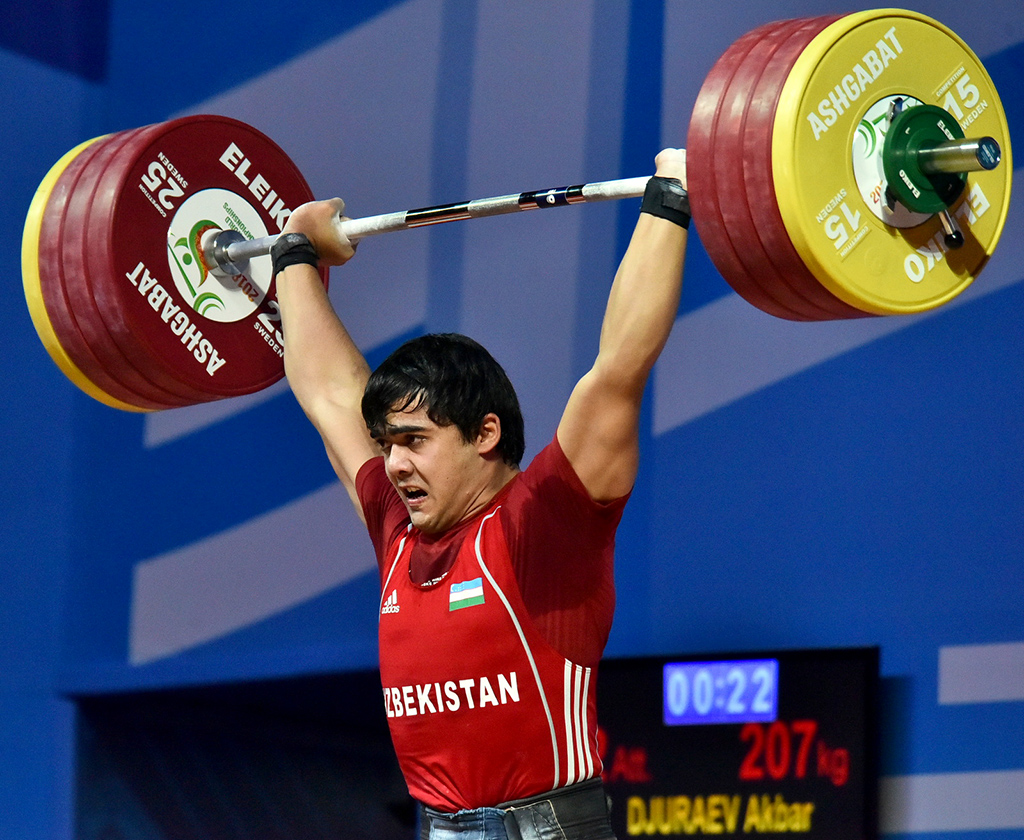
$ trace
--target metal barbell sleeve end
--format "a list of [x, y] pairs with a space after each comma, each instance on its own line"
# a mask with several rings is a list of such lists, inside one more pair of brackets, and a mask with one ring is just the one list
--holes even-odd
[[952, 174], [975, 171], [988, 171], [994, 169], [1001, 162], [1001, 149], [997, 141], [992, 136], [974, 139], [952, 140], [933, 146], [920, 149], [918, 153], [918, 161], [922, 171], [929, 174], [946, 173]]
[[271, 246], [277, 237], [265, 237], [249, 241], [238, 231], [231, 229], [219, 229], [213, 228], [202, 235], [199, 246], [204, 261], [215, 276], [239, 276], [248, 272], [250, 258], [268, 254]]
[[[455, 221], [507, 214], [516, 212], [627, 198], [642, 197], [650, 176], [632, 178], [553, 188], [378, 215], [357, 219], [338, 220], [336, 224], [340, 233], [353, 243], [368, 236]], [[277, 235], [248, 240], [234, 230], [211, 231], [202, 237], [200, 245], [204, 259], [214, 273], [237, 275], [245, 273], [250, 259], [268, 254]]]

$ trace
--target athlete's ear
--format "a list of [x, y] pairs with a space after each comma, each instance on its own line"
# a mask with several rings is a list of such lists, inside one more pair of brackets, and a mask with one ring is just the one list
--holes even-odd
[[499, 417], [493, 412], [485, 415], [481, 423], [480, 430], [475, 441], [479, 454], [484, 455], [492, 452], [498, 444], [501, 438], [501, 426]]

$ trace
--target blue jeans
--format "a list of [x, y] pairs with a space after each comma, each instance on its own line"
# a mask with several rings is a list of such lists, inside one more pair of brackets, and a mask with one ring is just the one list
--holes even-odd
[[481, 808], [470, 811], [461, 811], [454, 814], [442, 814], [431, 809], [422, 809], [421, 814], [422, 825], [421, 837], [430, 840], [507, 840], [508, 835], [505, 826], [505, 812], [497, 808]]
[[503, 807], [487, 807], [447, 814], [425, 807], [420, 808], [420, 840], [616, 840], [609, 821], [605, 796], [599, 778], [588, 782], [523, 801], [504, 803]]

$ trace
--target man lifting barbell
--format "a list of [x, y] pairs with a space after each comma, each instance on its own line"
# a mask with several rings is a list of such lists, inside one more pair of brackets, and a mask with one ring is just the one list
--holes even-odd
[[[676, 315], [689, 209], [670, 182], [642, 178], [565, 187], [351, 220], [337, 220], [340, 204], [316, 202], [296, 167], [276, 144], [251, 127], [225, 117], [195, 116], [97, 138], [71, 150], [45, 176], [30, 207], [23, 237], [23, 278], [32, 322], [56, 364], [85, 394], [126, 411], [155, 411], [252, 393], [287, 375], [372, 535], [382, 573], [380, 620], [385, 705], [409, 788], [424, 805], [431, 836], [495, 825], [485, 837], [515, 836], [609, 837], [595, 739], [594, 677], [612, 613], [611, 540], [637, 468], [637, 416], [640, 393]], [[763, 311], [795, 322], [920, 313], [943, 305], [967, 289], [992, 255], [1007, 217], [1012, 171], [1007, 120], [986, 69], [954, 33], [921, 14], [891, 9], [773, 22], [740, 37], [716, 62], [698, 94], [688, 130], [689, 180], [681, 151], [662, 152], [657, 171], [689, 187], [702, 243], [717, 269], [738, 294]], [[425, 337], [401, 348], [372, 376], [331, 307], [325, 291], [326, 265], [342, 265], [363, 236], [447, 221], [645, 194], [642, 216], [613, 283], [595, 366], [575, 387], [553, 441], [521, 472], [521, 418], [511, 386], [487, 351], [462, 337]], [[546, 817], [566, 828], [565, 834], [539, 831]]]
[[423, 838], [458, 832], [481, 838], [612, 838], [600, 776], [595, 697], [597, 667], [610, 629], [614, 604], [612, 557], [615, 531], [638, 470], [640, 404], [648, 375], [668, 337], [679, 302], [689, 219], [684, 152], [669, 149], [658, 154], [656, 176], [648, 182], [640, 218], [611, 287], [595, 364], [573, 389], [552, 442], [522, 471], [522, 419], [513, 387], [490, 354], [469, 338], [452, 335], [418, 337], [399, 348], [373, 374], [331, 306], [316, 266], [347, 263], [355, 251], [339, 234], [333, 218], [344, 206], [337, 200], [298, 207], [272, 251], [286, 342], [285, 367], [292, 390], [322, 437], [329, 457], [371, 535], [381, 573], [380, 666], [387, 715], [398, 757], [411, 793], [422, 804]]

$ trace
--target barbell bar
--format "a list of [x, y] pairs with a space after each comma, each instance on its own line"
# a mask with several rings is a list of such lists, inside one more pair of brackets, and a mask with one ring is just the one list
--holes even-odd
[[[738, 294], [771, 315], [799, 322], [916, 313], [945, 304], [971, 284], [995, 249], [1008, 211], [1012, 165], [1006, 116], [987, 72], [965, 43], [940, 23], [914, 12], [888, 9], [772, 22], [741, 36], [715, 63], [694, 104], [687, 140], [687, 172], [695, 225], [711, 261]], [[279, 146], [256, 129], [224, 116], [187, 117], [97, 138], [71, 150], [46, 174], [30, 207], [23, 237], [23, 278], [30, 314], [47, 351], [72, 382], [106, 405], [130, 411], [163, 410], [257, 391], [283, 377], [283, 342], [268, 252], [292, 209], [313, 198], [307, 183]], [[351, 240], [451, 221], [643, 195], [646, 177], [554, 188], [341, 221], [340, 230]]]
[[[509, 214], [529, 210], [567, 206], [576, 204], [641, 197], [649, 178], [648, 176], [558, 187], [383, 214], [339, 221], [336, 226], [339, 232], [353, 243], [369, 236], [451, 222]], [[211, 268], [235, 275], [244, 273], [250, 259], [268, 254], [278, 234], [247, 241], [234, 230], [211, 230], [200, 246]]]
[[[353, 243], [369, 236], [445, 223], [583, 203], [642, 197], [649, 176], [631, 178], [560, 187], [479, 199], [339, 221], [336, 226], [340, 234]], [[993, 137], [969, 140], [955, 140], [921, 148], [915, 152], [921, 171], [930, 174], [956, 174], [995, 169], [1001, 158], [1001, 149]], [[251, 258], [267, 255], [279, 234], [248, 240], [232, 229], [210, 231], [200, 246], [209, 267], [234, 275], [244, 274]]]

